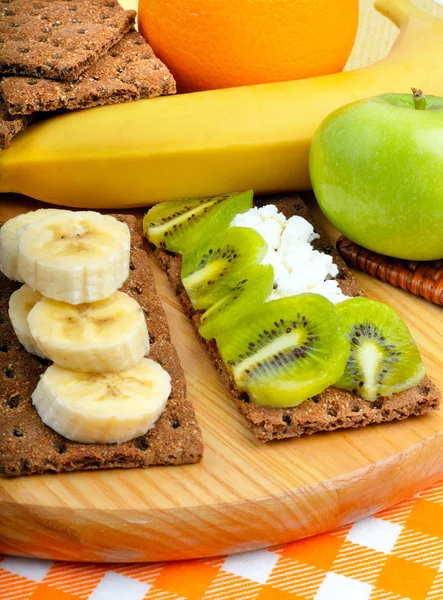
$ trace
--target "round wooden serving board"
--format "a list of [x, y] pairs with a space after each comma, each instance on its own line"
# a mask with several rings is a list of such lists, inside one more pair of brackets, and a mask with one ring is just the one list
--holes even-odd
[[[205, 455], [201, 464], [179, 467], [152, 467], [145, 469], [104, 471], [24, 477], [0, 480], [0, 552], [61, 560], [92, 561], [161, 561], [232, 553], [275, 545], [322, 532], [353, 521], [396, 503], [438, 480], [443, 472], [443, 412], [395, 423], [323, 434], [265, 445], [257, 441], [247, 430], [174, 296], [164, 275], [155, 265], [155, 275], [168, 315], [172, 336], [186, 373], [189, 395], [195, 407], [205, 442]], [[355, 273], [368, 294], [395, 307], [409, 325], [420, 348], [429, 375], [443, 388], [442, 356], [443, 340], [442, 309], [362, 274]], [[0, 196], [0, 221], [41, 205], [22, 196]], [[336, 234], [323, 218], [318, 219], [333, 238]]]

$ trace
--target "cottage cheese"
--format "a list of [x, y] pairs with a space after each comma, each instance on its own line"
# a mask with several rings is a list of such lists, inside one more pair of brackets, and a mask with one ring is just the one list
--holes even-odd
[[264, 238], [268, 245], [268, 250], [261, 264], [272, 264], [274, 271], [274, 289], [267, 301], [308, 292], [320, 294], [332, 302], [337, 303], [346, 299], [334, 277], [338, 274], [338, 269], [332, 261], [332, 257], [313, 248], [311, 244], [318, 237], [310, 223], [300, 216], [293, 216], [288, 219], [278, 211], [274, 205], [267, 205], [261, 208], [255, 207], [244, 213], [236, 215], [230, 225], [255, 229]]

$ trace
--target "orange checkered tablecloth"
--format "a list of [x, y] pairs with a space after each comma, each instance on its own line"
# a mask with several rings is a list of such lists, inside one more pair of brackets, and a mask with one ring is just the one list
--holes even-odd
[[156, 564], [95, 564], [58, 562], [10, 557], [0, 557], [0, 600], [272, 600], [443, 600], [443, 482], [395, 507], [336, 531], [274, 548], [219, 558]]

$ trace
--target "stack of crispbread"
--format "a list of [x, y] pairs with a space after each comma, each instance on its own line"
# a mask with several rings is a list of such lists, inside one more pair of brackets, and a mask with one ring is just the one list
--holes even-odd
[[0, 85], [0, 149], [6, 148], [14, 136], [25, 128], [36, 113], [66, 109], [79, 109], [175, 93], [175, 81], [166, 66], [156, 58], [151, 48], [140, 34], [134, 30], [135, 11], [125, 10], [114, 0], [0, 0], [0, 73], [4, 76]]

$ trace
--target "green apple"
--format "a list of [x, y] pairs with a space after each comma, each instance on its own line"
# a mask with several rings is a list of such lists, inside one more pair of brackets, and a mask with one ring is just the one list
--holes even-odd
[[413, 260], [431, 260], [443, 258], [443, 98], [431, 96], [424, 97], [420, 90], [413, 90], [413, 94], [384, 94], [347, 105], [330, 114], [322, 123], [313, 138], [310, 155], [310, 173], [313, 189], [321, 209], [340, 232], [353, 241], [373, 251], [395, 257]]

